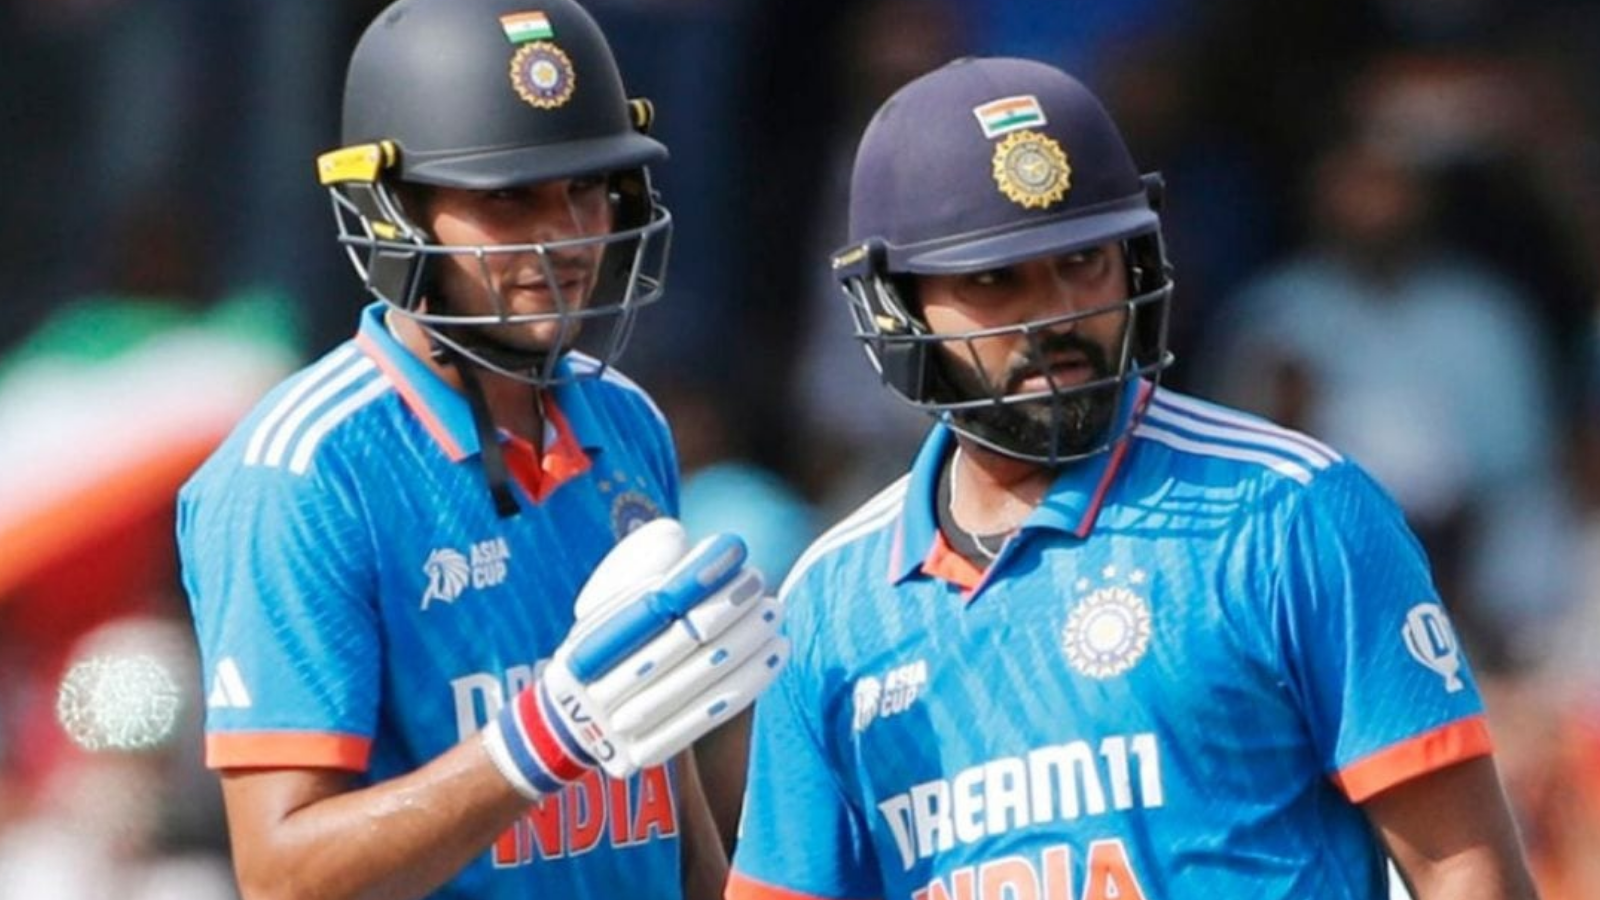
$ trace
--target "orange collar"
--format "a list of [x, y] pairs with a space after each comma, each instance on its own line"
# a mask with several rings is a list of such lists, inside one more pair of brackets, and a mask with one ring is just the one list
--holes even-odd
[[573, 478], [589, 470], [592, 462], [577, 440], [565, 416], [548, 395], [544, 406], [546, 441], [546, 451], [542, 456], [530, 441], [516, 435], [502, 434], [506, 462], [511, 475], [535, 503], [542, 503], [561, 486]]

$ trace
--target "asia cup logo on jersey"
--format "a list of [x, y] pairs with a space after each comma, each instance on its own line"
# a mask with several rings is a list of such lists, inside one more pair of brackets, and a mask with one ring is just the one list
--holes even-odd
[[421, 610], [427, 610], [435, 600], [449, 604], [456, 601], [469, 586], [478, 589], [494, 587], [504, 582], [508, 576], [509, 548], [504, 538], [498, 537], [472, 544], [467, 555], [452, 548], [437, 548], [430, 553], [422, 568], [428, 580], [421, 602]]
[[1438, 603], [1415, 604], [1408, 613], [1401, 632], [1407, 649], [1414, 659], [1440, 676], [1443, 680], [1447, 694], [1462, 690], [1465, 686], [1459, 674], [1463, 664], [1453, 629], [1444, 610]]
[[852, 728], [857, 733], [862, 732], [875, 721], [905, 712], [920, 696], [928, 683], [928, 668], [925, 661], [920, 659], [891, 670], [881, 678], [871, 675], [863, 676], [856, 681], [853, 693], [853, 711]]
[[609, 477], [597, 480], [597, 486], [602, 496], [610, 498], [610, 518], [614, 536], [620, 540], [644, 524], [662, 516], [660, 508], [645, 490], [648, 484], [644, 477], [617, 470]]
[[882, 682], [876, 677], [868, 675], [858, 679], [853, 690], [853, 714], [852, 729], [858, 733], [864, 731], [876, 717], [878, 704], [882, 694]]
[[1152, 617], [1147, 600], [1137, 592], [1149, 581], [1146, 572], [1136, 568], [1123, 575], [1115, 565], [1107, 565], [1101, 572], [1100, 586], [1088, 578], [1080, 578], [1073, 587], [1079, 598], [1073, 603], [1061, 632], [1061, 645], [1068, 662], [1075, 671], [1090, 678], [1105, 679], [1124, 673], [1134, 667], [1148, 650], [1152, 634]]
[[429, 579], [420, 607], [425, 610], [436, 600], [452, 604], [465, 589], [469, 581], [470, 567], [464, 555], [450, 547], [432, 550], [422, 568]]

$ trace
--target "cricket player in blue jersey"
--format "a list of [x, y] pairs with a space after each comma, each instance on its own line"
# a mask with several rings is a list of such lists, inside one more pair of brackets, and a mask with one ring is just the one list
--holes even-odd
[[652, 401], [612, 366], [640, 310], [660, 296], [671, 218], [651, 189], [648, 168], [667, 153], [648, 133], [650, 104], [626, 98], [610, 48], [591, 17], [572, 0], [399, 0], [371, 24], [354, 50], [346, 82], [342, 146], [317, 160], [346, 250], [372, 302], [355, 337], [273, 390], [182, 490], [178, 533], [207, 687], [206, 761], [221, 773], [237, 879], [245, 898], [713, 898], [722, 892], [728, 864], [687, 747], [749, 704], [785, 662], [780, 613], [734, 535], [713, 535], [693, 545], [675, 519], [679, 486], [670, 433]]
[[888, 387], [938, 419], [909, 472], [823, 536], [803, 555], [782, 588], [793, 660], [756, 706], [749, 787], [728, 895], [731, 899], [906, 898], [913, 900], [1386, 900], [1391, 857], [1417, 900], [1525, 900], [1534, 894], [1497, 775], [1478, 691], [1421, 553], [1392, 501], [1353, 463], [1310, 437], [1159, 387], [1172, 282], [1160, 235], [1158, 177], [1140, 175], [1113, 121], [1083, 85], [1055, 68], [1020, 59], [961, 59], [911, 82], [881, 106], [860, 140], [851, 187], [848, 245], [832, 259], [866, 350]]

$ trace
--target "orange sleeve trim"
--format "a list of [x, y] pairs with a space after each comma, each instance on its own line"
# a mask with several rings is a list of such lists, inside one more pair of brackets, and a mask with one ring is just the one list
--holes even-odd
[[1382, 791], [1418, 776], [1473, 758], [1490, 754], [1493, 748], [1485, 718], [1481, 715], [1475, 715], [1431, 731], [1363, 758], [1336, 773], [1332, 779], [1354, 803], [1361, 803]]
[[787, 889], [757, 881], [735, 870], [730, 873], [723, 900], [834, 900], [822, 896]]
[[310, 732], [239, 732], [208, 734], [205, 740], [205, 765], [212, 769], [245, 768], [330, 768], [361, 772], [367, 770], [371, 748], [371, 739], [341, 734]]

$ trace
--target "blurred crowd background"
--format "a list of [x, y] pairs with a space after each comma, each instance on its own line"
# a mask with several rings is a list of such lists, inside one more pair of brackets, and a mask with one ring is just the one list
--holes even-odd
[[[1600, 0], [588, 0], [612, 41], [630, 91], [653, 98], [672, 160], [654, 174], [677, 223], [666, 302], [646, 312], [623, 368], [656, 395], [675, 424], [686, 474], [684, 515], [692, 528], [744, 531], [775, 582], [811, 537], [904, 468], [927, 423], [875, 387], [825, 263], [843, 237], [844, 193], [854, 142], [872, 109], [901, 83], [959, 54], [1033, 55], [1075, 72], [1106, 100], [1142, 166], [1167, 176], [1166, 240], [1177, 271], [1171, 386], [1258, 411], [1317, 435], [1368, 466], [1411, 516], [1484, 686], [1508, 787], [1546, 900], [1600, 898]], [[202, 703], [171, 542], [172, 492], [227, 428], [276, 379], [350, 335], [364, 298], [340, 252], [311, 160], [335, 144], [344, 61], [378, 0], [11, 0], [1, 6], [0, 255], [11, 325], [0, 333], [0, 897], [231, 898], [216, 780], [198, 764]], [[151, 746], [88, 753], [57, 723], [61, 682], [75, 664], [108, 651], [157, 660], [169, 671], [180, 705]]]

